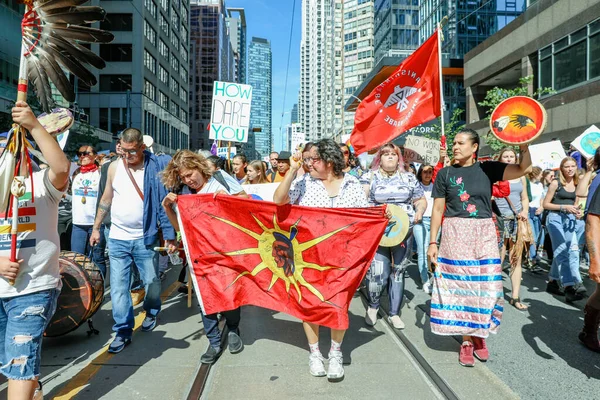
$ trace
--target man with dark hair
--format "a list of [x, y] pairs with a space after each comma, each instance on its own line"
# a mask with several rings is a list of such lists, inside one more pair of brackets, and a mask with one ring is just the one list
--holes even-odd
[[277, 152], [271, 152], [269, 156], [269, 160], [271, 167], [266, 172], [267, 177], [268, 177], [272, 174], [276, 173], [279, 155]]
[[234, 157], [232, 163], [233, 174], [234, 178], [239, 182], [237, 183], [243, 184], [246, 180], [246, 175], [247, 159], [244, 154], [239, 154]]
[[90, 241], [91, 246], [100, 241], [100, 227], [109, 209], [111, 213], [111, 227], [109, 237], [109, 243], [111, 272], [110, 279], [115, 338], [109, 347], [109, 352], [117, 353], [123, 350], [131, 341], [134, 326], [133, 307], [129, 291], [131, 283], [131, 269], [134, 262], [137, 267], [145, 287], [144, 309], [147, 314], [142, 324], [142, 331], [151, 331], [156, 327], [158, 314], [161, 308], [161, 284], [158, 268], [158, 253], [152, 249], [159, 244], [159, 227], [162, 231], [166, 246], [175, 243], [175, 232], [160, 204], [168, 192], [160, 180], [162, 162], [154, 155], [146, 150], [141, 132], [134, 128], [129, 128], [122, 132], [120, 143], [123, 159], [110, 164], [105, 190], [99, 204]]

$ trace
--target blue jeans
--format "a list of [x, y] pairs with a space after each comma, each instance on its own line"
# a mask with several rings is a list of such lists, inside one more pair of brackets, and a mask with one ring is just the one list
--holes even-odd
[[533, 260], [537, 257], [537, 249], [543, 245], [543, 238], [544, 238], [541, 219], [541, 215], [535, 215], [537, 208], [533, 207], [529, 207], [529, 220], [532, 230], [533, 238], [534, 240], [530, 247], [530, 259]]
[[[0, 372], [10, 380], [31, 380], [40, 375], [40, 365], [43, 334], [56, 309], [57, 300], [60, 293], [60, 289], [51, 289], [13, 297], [0, 299], [0, 361], [1, 367]], [[25, 361], [21, 364], [14, 361]]]
[[423, 217], [421, 222], [415, 225], [413, 229], [414, 239], [416, 243], [418, 256], [418, 267], [422, 284], [429, 282], [429, 276], [427, 262], [427, 251], [429, 246], [431, 217]]
[[[218, 319], [218, 312], [213, 314], [207, 315], [202, 314], [202, 318], [204, 330], [211, 346], [219, 349], [221, 345], [221, 332], [218, 327], [219, 320]], [[227, 311], [219, 313], [226, 319], [226, 324], [230, 332], [234, 332], [239, 334], [239, 329], [238, 329], [241, 317], [241, 308], [239, 307], [233, 310]]]
[[385, 247], [379, 246], [375, 256], [366, 275], [366, 281], [368, 296], [369, 308], [379, 309], [381, 295], [385, 287], [387, 287], [390, 304], [390, 316], [398, 315], [402, 304], [404, 291], [405, 275], [405, 270], [402, 266], [402, 262], [408, 253], [409, 246], [411, 246], [411, 240], [412, 234], [411, 231], [401, 244], [391, 247]]
[[158, 273], [158, 252], [153, 251], [153, 247], [158, 246], [158, 241], [150, 246], [144, 246], [144, 238], [130, 241], [113, 239], [109, 239], [110, 261], [111, 269], [110, 278], [113, 318], [115, 322], [113, 329], [119, 336], [131, 338], [133, 332], [134, 322], [132, 299], [130, 295], [131, 279], [131, 271], [133, 264], [137, 266], [146, 291], [143, 306], [147, 316], [156, 317], [161, 308], [161, 283]]
[[101, 271], [103, 276], [106, 276], [106, 268], [105, 253], [106, 243], [104, 233], [104, 225], [101, 225], [100, 232], [100, 242], [90, 250], [89, 239], [92, 233], [93, 227], [92, 225], [74, 225], [72, 226], [71, 245], [71, 250], [75, 252], [89, 256], [92, 249], [92, 261], [98, 266]]
[[580, 252], [579, 247], [584, 231], [584, 221], [576, 219], [574, 215], [551, 211], [547, 219], [547, 228], [552, 242], [553, 254], [553, 259], [549, 275], [550, 280], [561, 280], [563, 286], [571, 286], [582, 281], [579, 270], [579, 256]]

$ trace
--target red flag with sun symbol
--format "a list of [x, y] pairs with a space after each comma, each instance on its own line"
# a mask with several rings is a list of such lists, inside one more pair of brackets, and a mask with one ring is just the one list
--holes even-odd
[[230, 310], [248, 304], [263, 307], [290, 314], [303, 320], [336, 329], [346, 329], [348, 325], [348, 306], [373, 258], [388, 221], [385, 217], [383, 207], [360, 209], [326, 209], [286, 205], [278, 206], [273, 203], [225, 196], [214, 198], [212, 194], [178, 196], [180, 226], [189, 264], [193, 270], [193, 279], [200, 304], [206, 314]]

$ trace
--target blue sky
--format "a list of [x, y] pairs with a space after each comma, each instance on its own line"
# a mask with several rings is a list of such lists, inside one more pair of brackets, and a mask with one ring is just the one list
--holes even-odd
[[[281, 147], [281, 134], [286, 124], [290, 122], [290, 112], [294, 103], [297, 103], [300, 77], [300, 54], [301, 24], [301, 8], [302, 0], [296, 0], [293, 27], [287, 92], [285, 88], [285, 83], [290, 30], [294, 0], [226, 0], [226, 7], [240, 7], [245, 9], [247, 29], [247, 45], [253, 36], [267, 39], [271, 42], [273, 67], [272, 76], [273, 80], [272, 93], [272, 127], [275, 140], [275, 150], [279, 151]], [[283, 109], [284, 93], [286, 93], [285, 102], [285, 109]], [[282, 111], [284, 113], [282, 121]]]

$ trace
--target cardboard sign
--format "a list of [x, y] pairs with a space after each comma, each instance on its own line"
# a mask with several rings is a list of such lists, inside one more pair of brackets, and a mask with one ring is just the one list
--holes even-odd
[[570, 144], [577, 149], [582, 155], [588, 159], [592, 158], [595, 153], [597, 148], [600, 147], [600, 129], [594, 125], [593, 125], [587, 129]]
[[549, 142], [528, 146], [531, 153], [532, 163], [533, 166], [537, 166], [543, 169], [550, 169], [555, 170], [560, 168], [560, 164], [562, 160], [566, 155], [561, 142], [557, 140]]
[[279, 185], [279, 183], [268, 183], [266, 184], [247, 184], [243, 185], [243, 189], [251, 198], [256, 200], [273, 201], [273, 196], [275, 191]]
[[[227, 153], [228, 147], [220, 147], [218, 148], [217, 149], [217, 156], [227, 159], [228, 158]], [[230, 150], [230, 155], [229, 157], [230, 159], [234, 157], [237, 153], [237, 151], [236, 147], [231, 147]]]
[[250, 112], [252, 96], [252, 87], [249, 85], [227, 82], [215, 81], [213, 88], [213, 96], [209, 137], [211, 139], [246, 143], [248, 140], [248, 136], [250, 120]]
[[434, 165], [438, 162], [440, 150], [440, 142], [437, 140], [427, 139], [423, 137], [408, 135], [404, 146], [404, 154], [403, 154], [405, 161], [423, 163]]

